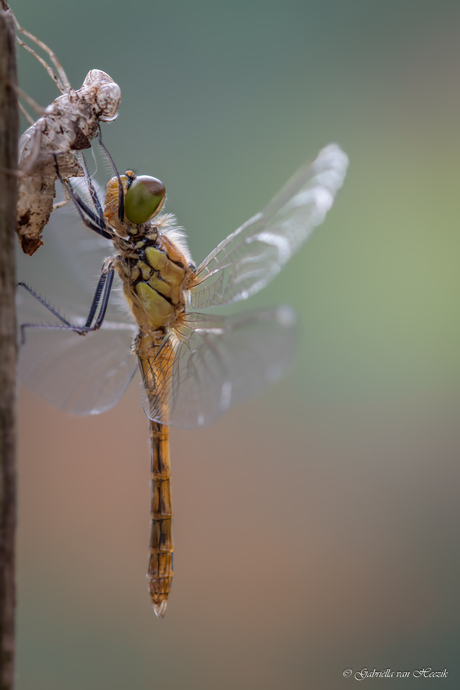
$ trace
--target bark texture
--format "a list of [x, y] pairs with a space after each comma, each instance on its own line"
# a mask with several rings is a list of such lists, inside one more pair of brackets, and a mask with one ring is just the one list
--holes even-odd
[[9, 84], [16, 83], [16, 46], [13, 20], [5, 2], [1, 0], [0, 9], [0, 690], [10, 690], [14, 687], [15, 629], [15, 537], [16, 515], [16, 478], [15, 447], [16, 425], [15, 414], [16, 332], [15, 309], [15, 271], [14, 254], [17, 190], [17, 178], [15, 173], [17, 164], [18, 120], [17, 96]]

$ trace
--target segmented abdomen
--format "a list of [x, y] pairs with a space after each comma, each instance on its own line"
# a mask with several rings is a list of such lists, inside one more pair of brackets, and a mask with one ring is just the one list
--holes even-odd
[[165, 613], [173, 576], [172, 506], [171, 501], [169, 444], [169, 427], [150, 420], [152, 490], [151, 499], [151, 523], [150, 546], [147, 576], [150, 594], [155, 614], [159, 617], [163, 617]]

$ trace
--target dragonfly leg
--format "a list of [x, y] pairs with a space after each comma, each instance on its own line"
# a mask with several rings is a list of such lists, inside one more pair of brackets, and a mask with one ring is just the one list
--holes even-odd
[[[57, 330], [71, 330], [81, 335], [86, 335], [87, 332], [98, 330], [101, 326], [104, 320], [107, 309], [114, 276], [114, 268], [110, 267], [109, 269], [103, 270], [99, 279], [86, 322], [84, 326], [72, 324], [31, 288], [21, 281], [18, 286], [24, 287], [27, 291], [61, 321], [62, 325], [27, 323], [20, 324], [21, 339], [20, 343], [22, 347], [25, 343], [25, 328], [35, 328]], [[99, 306], [99, 312], [95, 321], [94, 318]]]
[[[88, 331], [92, 330], [96, 330], [100, 328], [102, 324], [106, 314], [114, 277], [114, 268], [112, 267], [102, 273], [99, 281], [88, 318], [85, 327]], [[99, 312], [93, 326], [92, 324], [99, 300], [101, 300]], [[105, 281], [101, 280], [105, 277]]]
[[57, 176], [63, 186], [67, 191], [77, 210], [78, 211], [82, 221], [87, 227], [106, 239], [110, 239], [112, 238], [111, 234], [107, 231], [105, 222], [90, 209], [85, 203], [73, 190], [69, 181], [63, 179], [60, 173], [56, 156], [54, 156]]
[[49, 311], [66, 325], [68, 326], [72, 325], [56, 310], [43, 298], [24, 282], [18, 282], [16, 287], [22, 287], [38, 301], [49, 310]]
[[62, 181], [62, 182], [66, 187], [71, 199], [76, 207], [84, 224], [91, 229], [106, 239], [112, 239], [112, 235], [106, 230], [106, 223], [103, 221], [95, 214], [91, 210], [79, 196], [74, 191], [69, 181]]

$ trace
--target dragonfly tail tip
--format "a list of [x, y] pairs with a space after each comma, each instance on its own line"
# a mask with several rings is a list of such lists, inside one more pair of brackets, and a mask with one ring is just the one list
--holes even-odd
[[160, 604], [153, 604], [153, 608], [155, 615], [159, 618], [163, 618], [166, 612], [167, 604], [167, 600], [163, 600]]

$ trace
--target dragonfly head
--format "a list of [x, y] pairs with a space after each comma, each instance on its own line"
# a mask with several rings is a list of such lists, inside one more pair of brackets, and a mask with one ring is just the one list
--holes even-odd
[[125, 201], [125, 215], [132, 224], [139, 225], [145, 223], [159, 213], [164, 204], [166, 193], [165, 187], [161, 181], [154, 177], [146, 176], [137, 176], [133, 181], [126, 192]]

